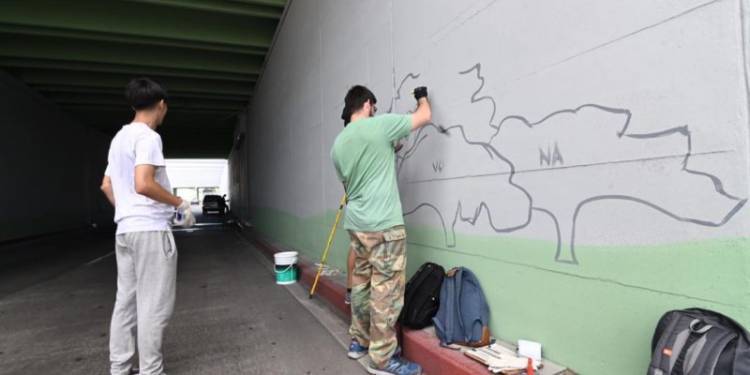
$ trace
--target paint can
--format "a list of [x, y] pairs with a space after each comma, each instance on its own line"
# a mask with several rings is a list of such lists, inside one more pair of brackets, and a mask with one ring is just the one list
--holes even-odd
[[287, 251], [285, 252], [279, 252], [274, 254], [276, 283], [280, 285], [287, 285], [295, 283], [297, 279], [297, 268], [298, 252], [294, 251]]

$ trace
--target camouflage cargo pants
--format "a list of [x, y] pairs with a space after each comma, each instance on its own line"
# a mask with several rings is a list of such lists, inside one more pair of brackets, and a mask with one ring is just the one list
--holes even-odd
[[406, 232], [404, 226], [397, 226], [381, 232], [359, 232], [349, 231], [351, 239], [350, 246], [356, 256], [352, 286], [351, 299], [352, 319], [349, 334], [363, 346], [369, 347], [369, 355], [376, 366], [383, 367], [396, 350], [398, 345], [395, 326], [403, 305], [405, 282], [406, 252]]

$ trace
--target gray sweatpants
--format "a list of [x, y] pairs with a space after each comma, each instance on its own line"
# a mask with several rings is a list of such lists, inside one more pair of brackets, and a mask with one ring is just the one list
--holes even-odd
[[116, 300], [113, 312], [110, 330], [110, 358], [112, 375], [124, 375], [129, 373], [136, 350], [136, 336], [141, 375], [160, 375], [164, 373], [162, 354], [162, 336], [173, 311], [176, 287], [177, 251], [172, 233], [168, 231], [150, 231], [125, 233], [116, 236], [116, 258], [118, 271]]

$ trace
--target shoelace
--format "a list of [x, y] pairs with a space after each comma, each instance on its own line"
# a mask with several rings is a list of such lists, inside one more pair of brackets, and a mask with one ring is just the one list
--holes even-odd
[[385, 367], [390, 367], [391, 369], [396, 370], [400, 368], [408, 368], [409, 364], [404, 361], [403, 358], [399, 357], [392, 357], [388, 366]]

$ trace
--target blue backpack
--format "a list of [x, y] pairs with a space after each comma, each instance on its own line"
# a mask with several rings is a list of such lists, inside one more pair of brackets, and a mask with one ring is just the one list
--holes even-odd
[[477, 278], [471, 271], [463, 267], [458, 267], [449, 270], [443, 281], [440, 292], [440, 306], [436, 315], [433, 320], [437, 336], [443, 346], [454, 344], [476, 347], [490, 345], [490, 332], [488, 327], [489, 315], [489, 308], [484, 294]]

